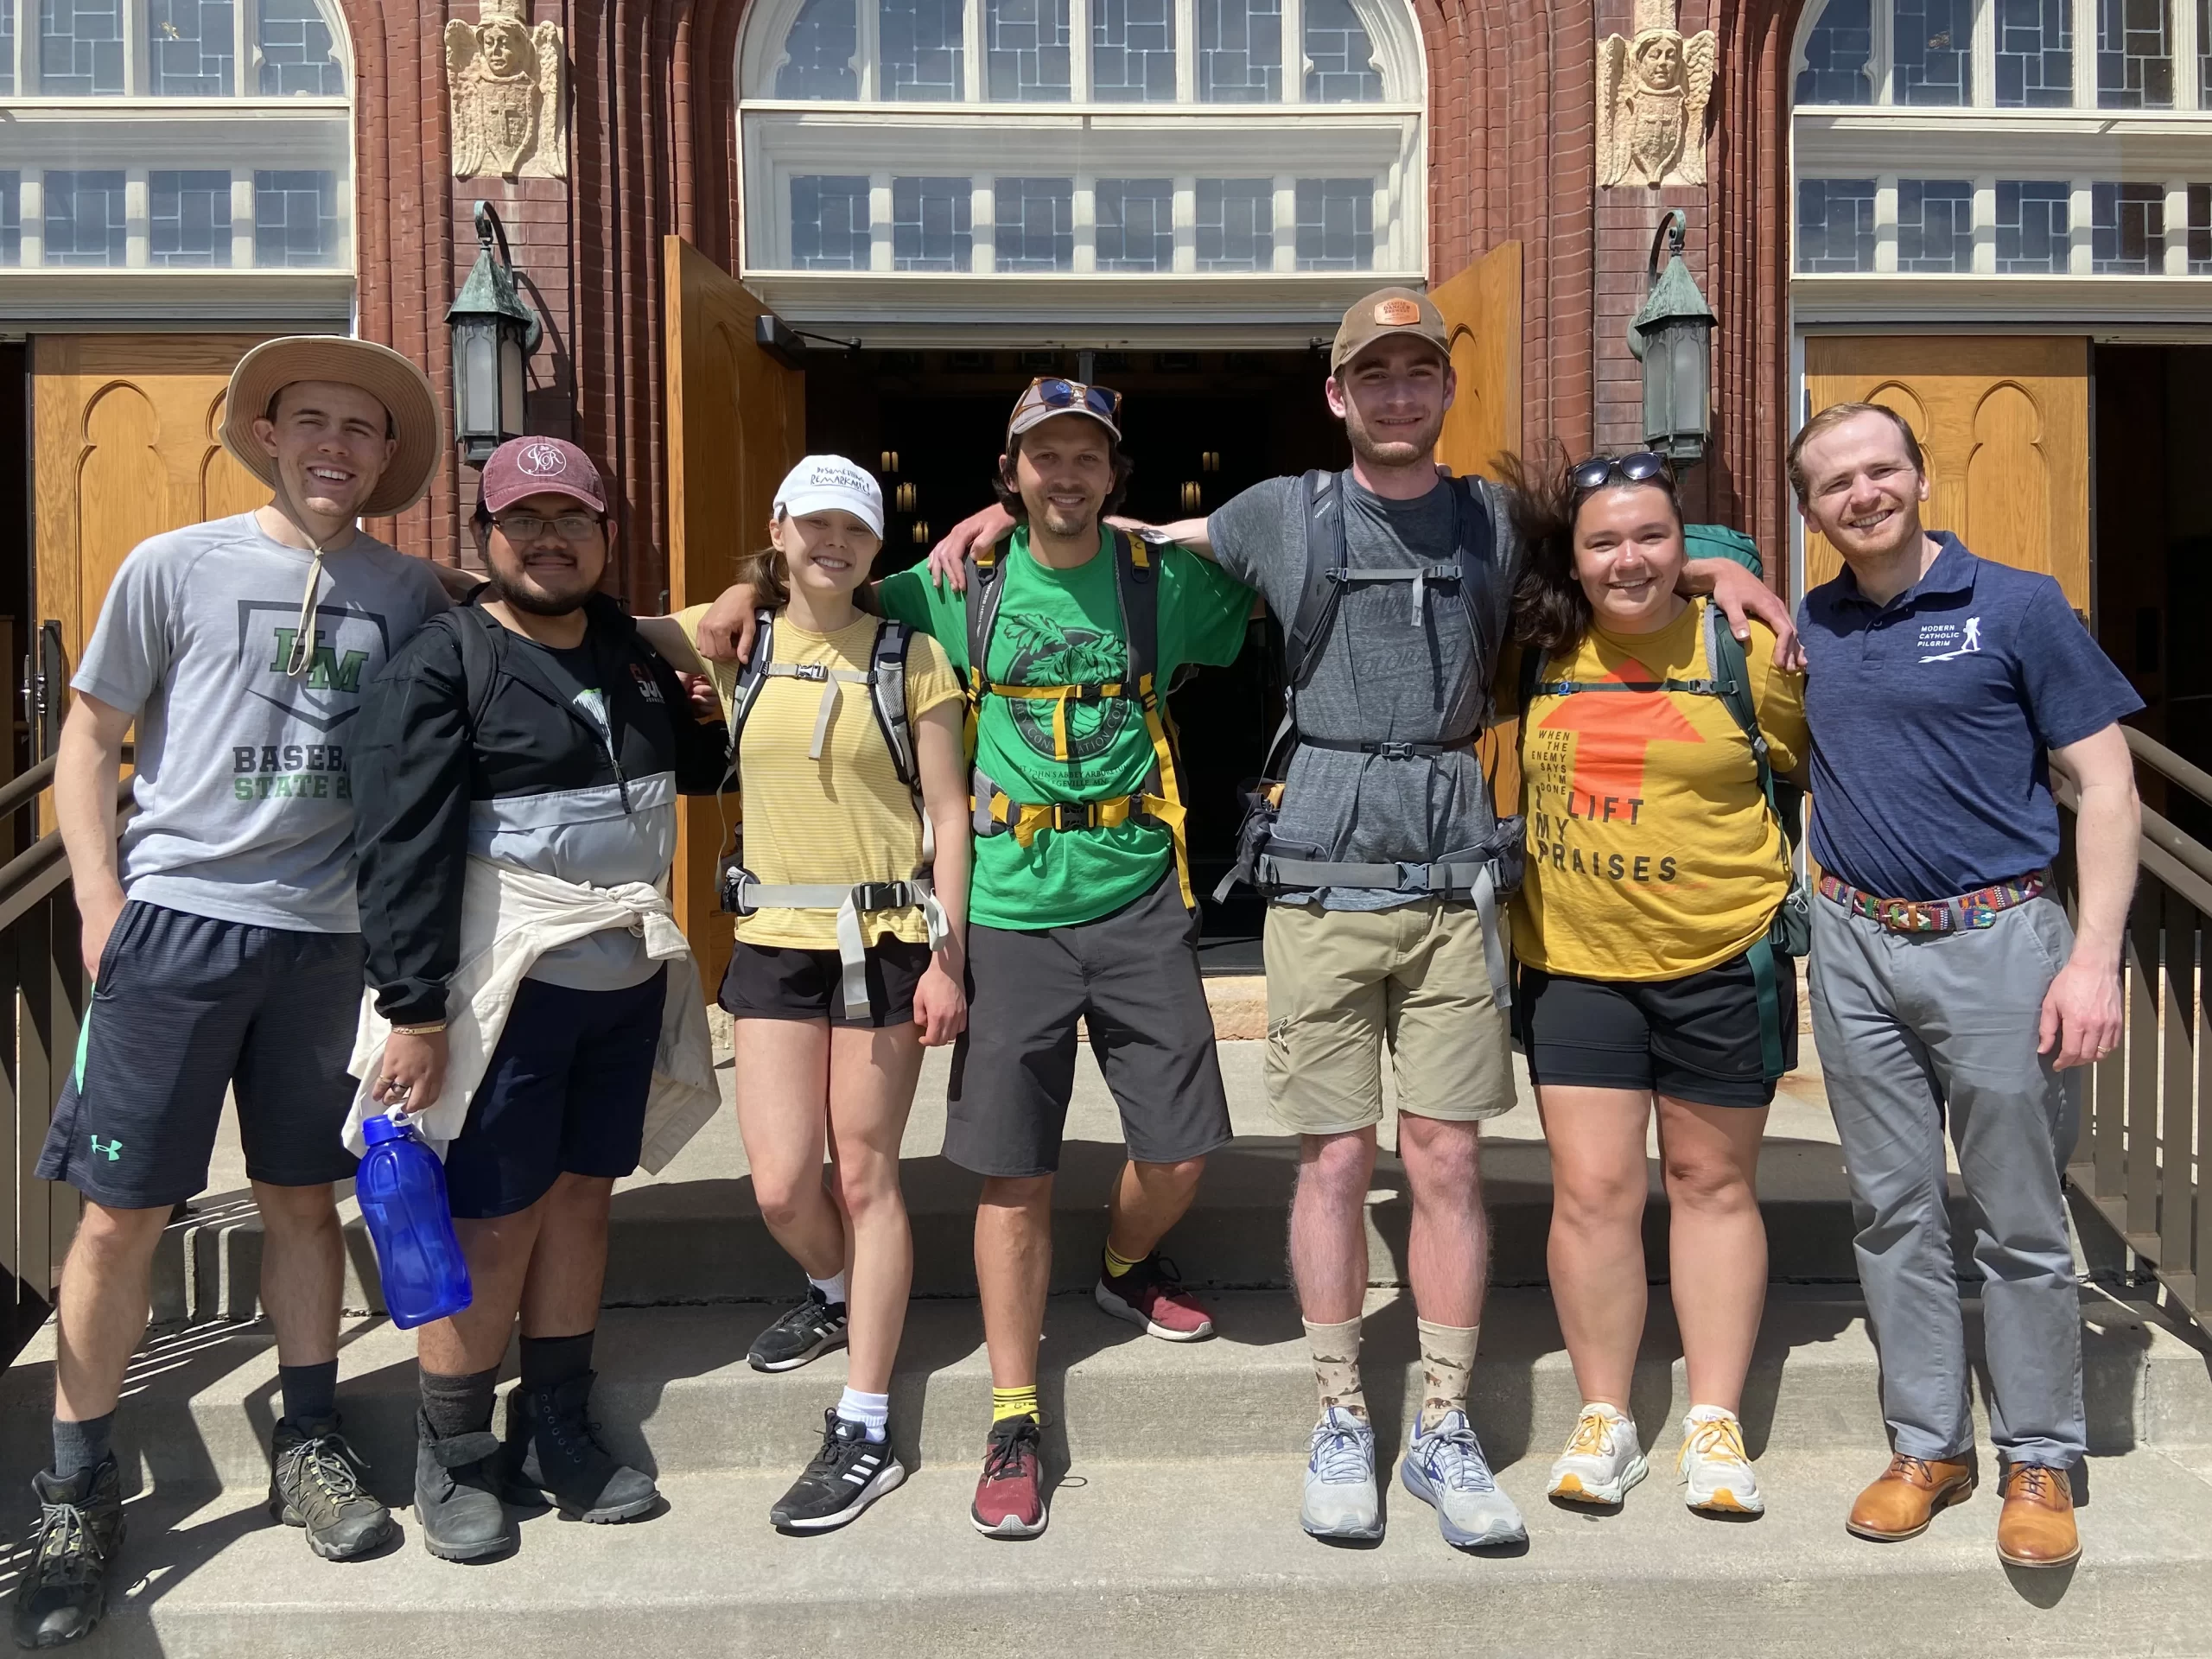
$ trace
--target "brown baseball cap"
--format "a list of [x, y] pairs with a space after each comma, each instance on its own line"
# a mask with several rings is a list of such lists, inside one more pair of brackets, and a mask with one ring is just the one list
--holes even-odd
[[521, 499], [540, 494], [559, 495], [575, 500], [604, 517], [607, 512], [605, 487], [594, 462], [576, 445], [558, 438], [527, 436], [508, 440], [488, 457], [480, 474], [480, 499], [486, 511], [496, 514]]
[[1393, 285], [1373, 291], [1358, 301], [1344, 313], [1331, 353], [1331, 371], [1332, 375], [1371, 344], [1391, 335], [1407, 334], [1427, 340], [1449, 359], [1451, 333], [1440, 310], [1426, 295], [1411, 288]]
[[402, 354], [377, 343], [347, 337], [313, 335], [283, 337], [264, 341], [242, 357], [231, 376], [219, 435], [224, 447], [254, 476], [274, 487], [276, 466], [254, 437], [253, 421], [269, 416], [279, 392], [287, 385], [302, 382], [334, 383], [357, 387], [379, 400], [387, 412], [397, 449], [374, 488], [358, 510], [364, 518], [393, 514], [411, 506], [427, 492], [441, 462], [444, 445], [443, 425], [437, 399], [422, 370]]

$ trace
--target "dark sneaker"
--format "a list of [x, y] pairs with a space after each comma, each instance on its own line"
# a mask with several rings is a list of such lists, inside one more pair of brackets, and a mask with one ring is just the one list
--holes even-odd
[[828, 1302], [820, 1291], [810, 1286], [807, 1299], [783, 1314], [756, 1338], [747, 1354], [748, 1364], [760, 1372], [779, 1372], [799, 1367], [825, 1352], [846, 1345], [848, 1324], [846, 1304]]
[[887, 1443], [869, 1441], [864, 1426], [841, 1419], [833, 1408], [825, 1413], [825, 1431], [821, 1449], [785, 1497], [771, 1509], [771, 1523], [781, 1529], [801, 1532], [833, 1529], [855, 1520], [872, 1501], [903, 1483], [906, 1472]]
[[986, 1459], [971, 1509], [971, 1521], [979, 1531], [994, 1537], [1027, 1538], [1042, 1534], [1048, 1518], [1041, 1486], [1040, 1430], [1037, 1418], [1025, 1414], [994, 1422], [988, 1439]]
[[435, 1558], [454, 1561], [474, 1560], [505, 1553], [514, 1547], [517, 1538], [498, 1489], [497, 1463], [501, 1441], [487, 1429], [443, 1440], [435, 1439], [426, 1419], [418, 1414], [418, 1446], [415, 1487], [415, 1510], [425, 1548]]
[[381, 1545], [391, 1534], [393, 1523], [388, 1508], [367, 1492], [360, 1483], [367, 1467], [340, 1433], [337, 1418], [303, 1421], [283, 1419], [275, 1426], [270, 1508], [283, 1524], [304, 1528], [310, 1549], [323, 1560], [345, 1560], [358, 1558]]
[[615, 1460], [597, 1438], [598, 1425], [588, 1418], [588, 1395], [596, 1374], [584, 1371], [542, 1395], [518, 1387], [509, 1392], [502, 1474], [507, 1497], [515, 1503], [534, 1503], [541, 1495], [565, 1513], [594, 1523], [619, 1522], [642, 1516], [656, 1506], [660, 1494], [651, 1478]]
[[57, 1647], [82, 1638], [95, 1628], [105, 1613], [105, 1580], [126, 1532], [117, 1460], [111, 1455], [65, 1483], [43, 1471], [34, 1477], [34, 1490], [42, 1509], [15, 1598], [12, 1632], [17, 1647], [27, 1649]]
[[1196, 1341], [1213, 1335], [1214, 1325], [1209, 1314], [1182, 1286], [1179, 1273], [1173, 1262], [1155, 1252], [1117, 1278], [1106, 1273], [1103, 1260], [1093, 1298], [1104, 1313], [1139, 1326], [1154, 1337], [1178, 1342]]

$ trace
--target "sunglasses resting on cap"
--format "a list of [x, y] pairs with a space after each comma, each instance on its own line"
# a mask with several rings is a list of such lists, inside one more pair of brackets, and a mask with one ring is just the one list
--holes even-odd
[[1054, 416], [1066, 413], [1082, 414], [1098, 422], [1118, 441], [1122, 435], [1117, 423], [1122, 396], [1109, 388], [1055, 377], [1045, 377], [1033, 379], [1018, 399], [1009, 420], [1007, 433], [1009, 440]]
[[1586, 495], [1614, 482], [1630, 485], [1656, 483], [1670, 491], [1675, 486], [1670, 462], [1664, 456], [1650, 451], [1640, 451], [1617, 457], [1596, 456], [1577, 464], [1569, 474], [1570, 483], [1578, 495]]

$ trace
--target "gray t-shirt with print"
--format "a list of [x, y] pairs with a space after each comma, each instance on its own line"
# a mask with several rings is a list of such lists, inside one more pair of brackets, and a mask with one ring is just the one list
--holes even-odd
[[[1478, 662], [1464, 604], [1451, 588], [1432, 588], [1415, 623], [1411, 582], [1400, 581], [1348, 584], [1328, 637], [1318, 642], [1311, 677], [1295, 701], [1303, 733], [1344, 741], [1436, 742], [1474, 733], [1484, 716], [1494, 664]], [[1496, 827], [1489, 787], [1471, 750], [1403, 760], [1300, 744], [1293, 754], [1272, 844], [1277, 854], [1340, 861], [1420, 864], [1463, 858], [1482, 848]], [[1214, 556], [1223, 569], [1260, 593], [1287, 632], [1297, 615], [1308, 565], [1305, 482], [1300, 477], [1267, 480], [1237, 495], [1211, 515], [1207, 530]], [[1372, 493], [1343, 474], [1345, 543], [1352, 569], [1404, 569], [1452, 561], [1456, 555], [1453, 490], [1445, 482], [1416, 500], [1391, 500]], [[1520, 550], [1498, 492], [1478, 480], [1477, 497], [1491, 512], [1495, 555], [1508, 573], [1517, 573]], [[1414, 901], [1417, 896], [1385, 889], [1323, 888], [1325, 909], [1374, 911]]]
[[75, 690], [135, 716], [135, 814], [122, 829], [121, 877], [128, 897], [183, 912], [252, 925], [312, 932], [357, 932], [352, 804], [346, 748], [363, 689], [396, 648], [448, 601], [429, 566], [362, 533], [324, 560], [309, 664], [298, 677], [288, 675], [313, 556], [270, 539], [251, 512], [157, 535], [135, 548], [120, 566], [72, 683]]

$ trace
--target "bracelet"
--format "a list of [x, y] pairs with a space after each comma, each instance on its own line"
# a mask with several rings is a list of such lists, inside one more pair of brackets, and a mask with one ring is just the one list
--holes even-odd
[[396, 1025], [391, 1028], [393, 1035], [425, 1036], [443, 1033], [448, 1028], [448, 1020], [442, 1019], [433, 1022], [401, 1026]]

